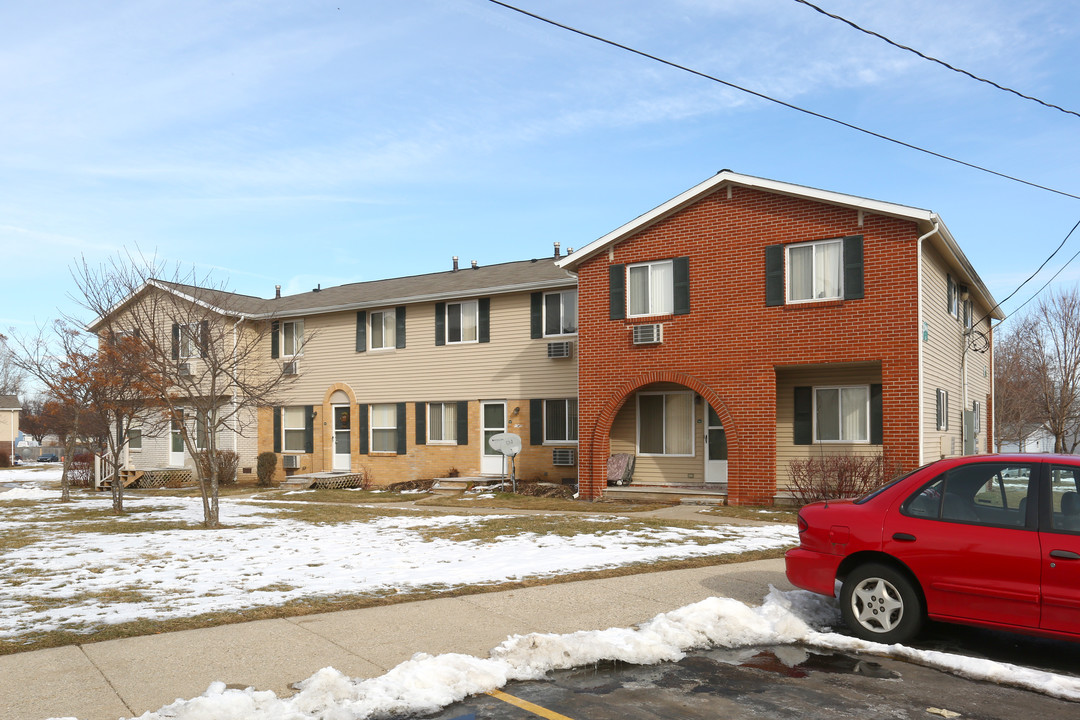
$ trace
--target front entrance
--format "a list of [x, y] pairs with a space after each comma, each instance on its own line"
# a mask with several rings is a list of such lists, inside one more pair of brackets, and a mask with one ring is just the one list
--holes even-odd
[[351, 471], [351, 405], [334, 405], [332, 409], [333, 413], [333, 447], [332, 470], [337, 471]]
[[706, 456], [705, 465], [705, 483], [709, 485], [727, 483], [728, 460], [726, 434], [719, 418], [714, 409], [707, 404], [707, 424], [705, 430]]
[[169, 466], [174, 467], [182, 467], [185, 463], [185, 450], [181, 431], [182, 415], [180, 416], [175, 416], [171, 419], [170, 430], [170, 441]]
[[481, 401], [481, 425], [482, 451], [480, 472], [484, 475], [506, 475], [506, 458], [501, 452], [491, 448], [488, 441], [494, 435], [506, 432], [506, 401]]

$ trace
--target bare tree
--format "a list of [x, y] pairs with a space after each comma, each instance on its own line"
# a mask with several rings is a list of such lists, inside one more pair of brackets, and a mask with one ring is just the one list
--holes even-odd
[[1045, 403], [1042, 397], [1041, 364], [1036, 361], [1038, 352], [1033, 342], [1035, 330], [1032, 316], [1018, 320], [1009, 332], [1001, 335], [994, 347], [994, 407], [997, 430], [995, 439], [999, 453], [1004, 443], [1014, 443], [1020, 446], [1043, 425]]
[[1031, 349], [1037, 377], [1037, 396], [1041, 405], [1044, 426], [1055, 437], [1055, 452], [1071, 453], [1076, 448], [1080, 425], [1080, 292], [1074, 288], [1053, 293], [1041, 301], [1030, 318], [1031, 324], [1025, 323], [1025, 341]]
[[7, 336], [0, 333], [0, 395], [18, 395], [22, 391], [22, 387], [26, 379], [26, 373], [17, 362], [14, 351], [9, 345]]
[[[275, 393], [293, 377], [284, 375], [280, 366], [268, 362], [268, 339], [273, 326], [269, 319], [251, 319], [252, 307], [236, 308], [237, 298], [207, 276], [201, 277], [126, 256], [99, 267], [91, 267], [84, 260], [72, 270], [81, 296], [75, 299], [99, 318], [92, 327], [101, 335], [138, 337], [151, 373], [152, 393], [171, 424], [171, 436], [178, 439], [193, 459], [202, 497], [205, 527], [220, 526], [218, 495], [223, 464], [221, 436], [236, 437], [255, 427], [258, 407], [275, 404]], [[246, 298], [251, 303], [262, 303], [254, 298]]]

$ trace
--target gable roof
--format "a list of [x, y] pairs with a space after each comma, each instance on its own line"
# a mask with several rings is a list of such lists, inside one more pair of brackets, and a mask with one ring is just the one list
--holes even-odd
[[21, 410], [21, 404], [19, 403], [17, 395], [6, 395], [0, 395], [0, 409], [7, 410]]
[[[551, 257], [482, 266], [418, 275], [355, 283], [317, 289], [303, 293], [267, 299], [185, 284], [151, 279], [131, 297], [114, 307], [108, 315], [112, 314], [149, 288], [157, 288], [202, 305], [224, 316], [257, 319], [294, 317], [378, 307], [539, 290], [574, 286], [577, 280], [573, 274], [558, 267]], [[100, 317], [89, 329], [96, 330], [105, 320]]]
[[932, 211], [789, 183], [736, 173], [726, 169], [579, 249], [555, 263], [561, 267], [573, 271], [584, 262], [633, 235], [659, 223], [721, 188], [729, 185], [749, 188], [867, 212], [874, 214], [914, 221], [922, 234], [930, 234], [928, 238], [958, 272], [963, 283], [970, 286], [973, 293], [984, 307], [995, 308], [992, 315], [995, 319], [1002, 319], [1004, 315], [967, 258], [940, 217]]

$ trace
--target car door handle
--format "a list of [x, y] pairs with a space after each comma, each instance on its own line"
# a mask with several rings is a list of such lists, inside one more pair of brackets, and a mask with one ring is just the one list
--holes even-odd
[[1051, 557], [1059, 559], [1080, 560], [1080, 554], [1071, 551], [1063, 550], [1053, 550], [1049, 553]]
[[895, 533], [892, 537], [894, 541], [903, 542], [912, 542], [916, 541], [916, 536], [908, 533]]

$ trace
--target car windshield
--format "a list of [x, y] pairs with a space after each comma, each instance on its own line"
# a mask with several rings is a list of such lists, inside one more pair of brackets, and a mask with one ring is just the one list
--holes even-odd
[[862, 504], [867, 502], [894, 485], [906, 479], [915, 473], [920, 471], [934, 463], [929, 463], [920, 467], [905, 473], [899, 475], [880, 487], [854, 500], [854, 504]]

